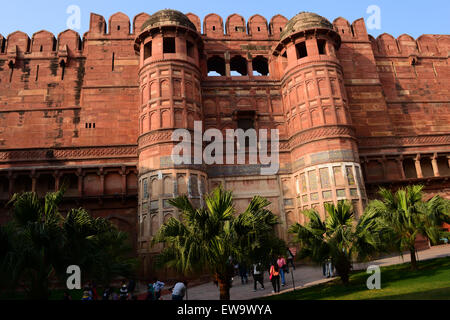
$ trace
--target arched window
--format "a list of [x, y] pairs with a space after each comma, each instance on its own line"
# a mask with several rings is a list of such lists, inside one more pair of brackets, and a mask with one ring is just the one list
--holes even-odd
[[262, 56], [257, 56], [257, 57], [253, 59], [252, 63], [254, 74], [254, 75], [259, 76], [265, 76], [269, 75], [268, 61], [267, 58], [266, 58]]
[[247, 61], [244, 57], [240, 56], [234, 56], [230, 61], [230, 69], [232, 73], [230, 74], [233, 76], [244, 76], [248, 75], [247, 65]]
[[152, 41], [151, 41], [146, 44], [145, 43], [144, 50], [144, 59], [147, 59], [152, 56]]
[[320, 55], [325, 55], [326, 53], [326, 40], [320, 39], [317, 40], [318, 50]]
[[163, 39], [163, 53], [176, 53], [175, 38], [173, 37], [168, 37]]
[[300, 59], [306, 57], [308, 55], [305, 41], [300, 43], [296, 44], [297, 58], [298, 59]]
[[225, 61], [222, 57], [216, 56], [212, 56], [214, 57], [209, 58], [207, 62], [208, 72], [208, 76], [224, 76], [226, 75], [225, 66]]

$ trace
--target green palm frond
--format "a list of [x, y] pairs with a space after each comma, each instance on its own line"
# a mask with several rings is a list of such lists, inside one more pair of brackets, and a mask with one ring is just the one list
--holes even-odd
[[162, 243], [166, 246], [157, 259], [156, 265], [173, 268], [185, 274], [201, 272], [209, 272], [217, 276], [226, 277], [229, 272], [229, 257], [251, 263], [258, 254], [262, 259], [270, 253], [279, 252], [275, 247], [280, 245], [274, 240], [275, 236], [274, 226], [278, 225], [278, 219], [267, 208], [271, 202], [259, 196], [253, 198], [245, 212], [235, 216], [232, 193], [221, 188], [217, 188], [205, 197], [205, 207], [196, 209], [190, 202], [187, 197], [179, 197], [170, 201], [172, 205], [181, 211], [183, 215], [183, 221], [173, 218], [166, 222], [152, 240], [152, 246]]

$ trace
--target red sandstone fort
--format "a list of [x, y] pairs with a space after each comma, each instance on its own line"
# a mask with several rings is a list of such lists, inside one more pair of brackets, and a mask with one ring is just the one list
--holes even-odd
[[[106, 217], [131, 234], [138, 252], [144, 257], [154, 253], [148, 242], [167, 218], [179, 216], [167, 202], [173, 196], [186, 194], [198, 205], [206, 192], [221, 184], [234, 193], [236, 210], [241, 212], [255, 194], [262, 195], [272, 201], [271, 210], [280, 217], [279, 235], [287, 239], [287, 227], [295, 222], [304, 223], [303, 209], [314, 207], [324, 216], [323, 203], [347, 198], [353, 202], [357, 216], [362, 214], [365, 205], [380, 185], [396, 188], [408, 184], [425, 184], [427, 193], [450, 197], [450, 94], [450, 35], [423, 35], [416, 40], [405, 34], [397, 38], [384, 34], [375, 39], [368, 34], [363, 18], [351, 23], [340, 17], [332, 23], [317, 14], [302, 12], [290, 20], [278, 14], [268, 22], [261, 15], [253, 15], [247, 23], [239, 14], [230, 15], [225, 22], [217, 14], [209, 14], [201, 21], [195, 14], [163, 10], [151, 15], [141, 13], [132, 20], [122, 13], [113, 14], [108, 21], [96, 14], [91, 14], [89, 31], [82, 36], [69, 29], [56, 36], [46, 31], [39, 31], [31, 37], [20, 30], [0, 39], [0, 198], [2, 202], [0, 220], [7, 220], [5, 203], [13, 193], [32, 190], [41, 195], [67, 184], [65, 208], [83, 206], [95, 215]], [[280, 172], [275, 176], [260, 176], [260, 165], [174, 165], [170, 156], [174, 144], [170, 137], [176, 128], [194, 129], [194, 121], [202, 121], [204, 129], [280, 129]]]

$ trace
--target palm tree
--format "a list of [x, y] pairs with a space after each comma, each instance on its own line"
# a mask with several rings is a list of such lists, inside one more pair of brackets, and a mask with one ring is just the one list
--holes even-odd
[[399, 190], [394, 193], [389, 190], [384, 188], [380, 188], [379, 193], [381, 199], [371, 201], [366, 212], [371, 212], [379, 217], [379, 221], [390, 229], [393, 236], [391, 240], [393, 245], [399, 252], [410, 251], [412, 269], [417, 269], [416, 253], [415, 246], [416, 238], [420, 234], [428, 238], [432, 243], [436, 243], [439, 239], [440, 235], [440, 228], [443, 222], [449, 221], [450, 217], [449, 212], [449, 202], [439, 196], [436, 196], [427, 201], [423, 201], [423, 186], [419, 185], [413, 185]]
[[13, 239], [12, 253], [15, 257], [14, 265], [10, 266], [15, 270], [15, 281], [24, 280], [28, 285], [28, 296], [32, 299], [49, 299], [49, 287], [50, 277], [56, 273], [61, 274], [63, 262], [62, 264], [64, 236], [59, 227], [62, 221], [62, 217], [57, 210], [57, 206], [62, 199], [63, 191], [55, 193], [46, 194], [43, 204], [35, 193], [16, 194], [10, 201], [13, 205], [13, 219], [12, 223], [14, 232], [12, 233]]
[[84, 275], [96, 281], [109, 280], [113, 277], [120, 275], [128, 275], [134, 266], [134, 260], [130, 258], [131, 249], [126, 244], [126, 235], [120, 232], [107, 220], [100, 218], [95, 219], [83, 209], [71, 209], [66, 217], [60, 214], [58, 206], [63, 200], [64, 189], [54, 193], [48, 193], [42, 201], [35, 193], [14, 194], [8, 205], [12, 205], [12, 221], [0, 229], [0, 237], [6, 240], [0, 248], [0, 279], [9, 279], [8, 285], [12, 290], [21, 282], [27, 287], [28, 297], [32, 299], [48, 299], [50, 294], [49, 286], [50, 281], [58, 279], [65, 284], [66, 270], [69, 265], [79, 265]]
[[158, 257], [157, 265], [170, 267], [186, 275], [207, 272], [214, 276], [219, 286], [221, 300], [229, 300], [231, 284], [233, 275], [233, 266], [231, 262], [231, 257], [239, 261], [252, 260], [257, 253], [262, 254], [261, 259], [266, 259], [265, 255], [278, 249], [271, 247], [262, 253], [262, 247], [273, 243], [275, 233], [274, 227], [278, 222], [276, 216], [266, 208], [271, 202], [258, 196], [253, 198], [245, 212], [236, 217], [233, 205], [232, 193], [221, 188], [217, 188], [205, 198], [206, 207], [195, 209], [187, 197], [183, 196], [170, 200], [170, 204], [182, 212], [182, 220], [172, 218], [164, 224], [152, 241], [153, 245], [160, 243], [166, 244], [165, 248]]
[[339, 201], [336, 205], [326, 203], [324, 206], [328, 216], [326, 220], [322, 221], [319, 214], [316, 210], [312, 209], [302, 212], [310, 220], [304, 227], [298, 223], [289, 228], [289, 232], [294, 234], [294, 240], [300, 244], [299, 258], [304, 258], [308, 257], [314, 262], [318, 264], [322, 264], [327, 260], [331, 258], [332, 263], [335, 267], [337, 272], [344, 284], [348, 283], [353, 260], [367, 260], [377, 252], [382, 249], [380, 238], [384, 231], [382, 227], [376, 223], [375, 215], [367, 214], [363, 215], [359, 222], [355, 224], [352, 204], [347, 201]]
[[94, 218], [84, 209], [71, 209], [65, 218], [62, 226], [65, 236], [65, 251], [71, 253], [66, 256], [66, 265], [74, 264], [80, 266], [86, 278], [94, 280], [104, 286], [108, 286], [114, 278], [119, 275], [127, 278], [132, 276], [137, 264], [137, 259], [132, 257], [133, 248], [128, 240], [128, 235], [124, 232], [120, 231], [108, 221], [102, 218]]

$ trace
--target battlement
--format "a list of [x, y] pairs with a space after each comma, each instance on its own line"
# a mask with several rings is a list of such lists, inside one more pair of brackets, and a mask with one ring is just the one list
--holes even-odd
[[376, 38], [369, 36], [372, 46], [375, 55], [388, 56], [415, 56], [413, 55], [428, 56], [443, 57], [447, 58], [450, 51], [450, 35], [423, 35], [416, 39], [407, 34], [402, 34], [396, 40], [391, 34], [384, 33]]
[[[247, 23], [244, 18], [238, 14], [233, 14], [228, 17], [225, 22], [220, 16], [214, 13], [208, 14], [203, 21], [203, 30], [201, 19], [196, 15], [192, 13], [185, 14], [195, 26], [198, 32], [210, 38], [242, 38], [242, 37], [258, 39], [262, 39], [270, 37], [278, 38], [282, 30], [288, 21], [284, 16], [276, 15], [268, 22], [263, 16], [256, 14], [251, 17]], [[104, 36], [108, 35], [115, 36], [121, 36], [135, 35], [139, 34], [145, 21], [149, 19], [150, 15], [146, 13], [141, 13], [135, 16], [130, 31], [130, 19], [124, 14], [119, 12], [111, 16], [107, 25], [104, 17], [93, 13], [91, 17], [89, 33], [90, 36]]]
[[78, 33], [69, 29], [62, 32], [56, 37], [49, 31], [43, 30], [34, 33], [31, 39], [29, 37], [26, 33], [20, 31], [16, 31], [12, 33], [5, 38], [0, 34], [0, 54], [22, 57], [32, 54], [33, 56], [38, 57], [47, 53], [57, 53], [63, 51], [67, 51], [72, 55], [79, 55], [83, 49], [83, 43]]
[[[20, 31], [16, 31], [5, 37], [0, 34], [0, 55], [21, 56], [32, 54], [36, 56], [67, 50], [69, 55], [79, 55], [83, 52], [85, 40], [98, 38], [125, 39], [133, 40], [140, 32], [143, 25], [151, 16], [146, 13], [141, 13], [135, 16], [131, 22], [129, 17], [120, 11], [110, 17], [108, 21], [101, 15], [91, 13], [89, 30], [81, 37], [76, 31], [70, 30], [63, 31], [56, 37], [51, 33], [45, 30], [37, 31], [30, 39], [28, 35]], [[381, 35], [376, 39], [369, 35], [363, 18], [357, 19], [351, 25], [345, 18], [339, 17], [333, 21], [333, 26], [343, 41], [371, 41], [375, 55], [412, 55], [417, 54], [429, 56], [448, 56], [450, 45], [450, 37], [445, 35], [423, 35], [415, 40], [407, 34], [403, 34], [396, 39], [387, 33]], [[214, 13], [206, 15], [202, 21], [198, 16], [192, 13], [185, 14], [196, 27], [197, 31], [207, 38], [224, 40], [228, 39], [265, 40], [271, 40], [276, 41], [280, 39], [280, 35], [289, 20], [285, 17], [278, 14], [274, 16], [268, 21], [261, 15], [255, 14], [247, 21], [240, 15], [235, 13], [226, 18], [225, 23], [222, 17]]]

